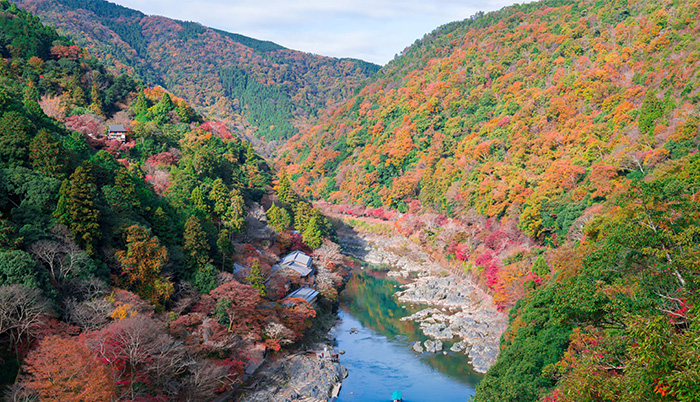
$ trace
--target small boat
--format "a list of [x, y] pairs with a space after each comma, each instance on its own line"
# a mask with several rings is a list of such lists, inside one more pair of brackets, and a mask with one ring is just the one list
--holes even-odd
[[403, 400], [401, 391], [394, 391], [392, 394], [392, 399], [391, 397], [392, 402], [402, 402]]

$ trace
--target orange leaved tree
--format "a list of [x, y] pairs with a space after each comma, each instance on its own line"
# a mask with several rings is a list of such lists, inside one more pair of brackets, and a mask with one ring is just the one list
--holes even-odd
[[40, 400], [57, 400], [69, 402], [111, 401], [115, 395], [115, 385], [110, 370], [104, 366], [92, 355], [87, 347], [73, 339], [51, 336], [44, 339], [36, 350], [31, 352], [25, 362], [25, 368], [29, 375], [26, 381], [27, 386], [38, 394]]

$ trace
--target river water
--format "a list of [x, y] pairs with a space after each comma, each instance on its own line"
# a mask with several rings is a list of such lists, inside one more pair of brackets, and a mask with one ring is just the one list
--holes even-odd
[[349, 370], [349, 375], [343, 382], [339, 398], [340, 402], [388, 402], [393, 391], [401, 390], [405, 402], [467, 402], [482, 376], [471, 369], [466, 354], [449, 352], [450, 342], [443, 342], [447, 354], [419, 354], [410, 349], [414, 342], [427, 340], [416, 323], [399, 319], [416, 312], [426, 306], [401, 305], [393, 295], [398, 289], [399, 283], [383, 274], [371, 271], [364, 271], [353, 275], [342, 293], [339, 314], [340, 320], [332, 332], [337, 342], [337, 349], [346, 351], [341, 357], [341, 363]]

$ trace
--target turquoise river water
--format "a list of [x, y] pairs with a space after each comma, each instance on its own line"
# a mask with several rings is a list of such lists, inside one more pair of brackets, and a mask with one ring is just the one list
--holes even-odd
[[[482, 376], [474, 372], [468, 362], [468, 358], [462, 353], [419, 354], [410, 349], [414, 342], [427, 340], [416, 323], [399, 320], [419, 310], [422, 306], [402, 306], [393, 295], [400, 284], [384, 275], [370, 271], [353, 274], [341, 296], [340, 320], [334, 329], [333, 335], [337, 342], [336, 348], [346, 352], [341, 357], [341, 364], [348, 368], [349, 374], [343, 383], [339, 398], [340, 402], [380, 402], [389, 401], [393, 391], [401, 390], [405, 402], [466, 402], [474, 392], [474, 388]], [[445, 350], [449, 350], [451, 342], [444, 342]]]

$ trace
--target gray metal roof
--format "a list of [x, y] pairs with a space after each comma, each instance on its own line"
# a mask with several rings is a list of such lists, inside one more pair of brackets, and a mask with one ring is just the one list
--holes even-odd
[[278, 264], [282, 267], [287, 267], [292, 269], [299, 273], [303, 277], [308, 275], [314, 270], [310, 267], [312, 266], [312, 261], [311, 257], [302, 252], [298, 251], [294, 251], [288, 255]]
[[125, 132], [127, 131], [124, 125], [122, 124], [119, 124], [115, 125], [109, 125], [109, 131], [112, 132]]
[[295, 297], [304, 299], [310, 303], [313, 303], [319, 294], [319, 292], [311, 288], [305, 287], [296, 290], [291, 293], [286, 297], [290, 298]]

